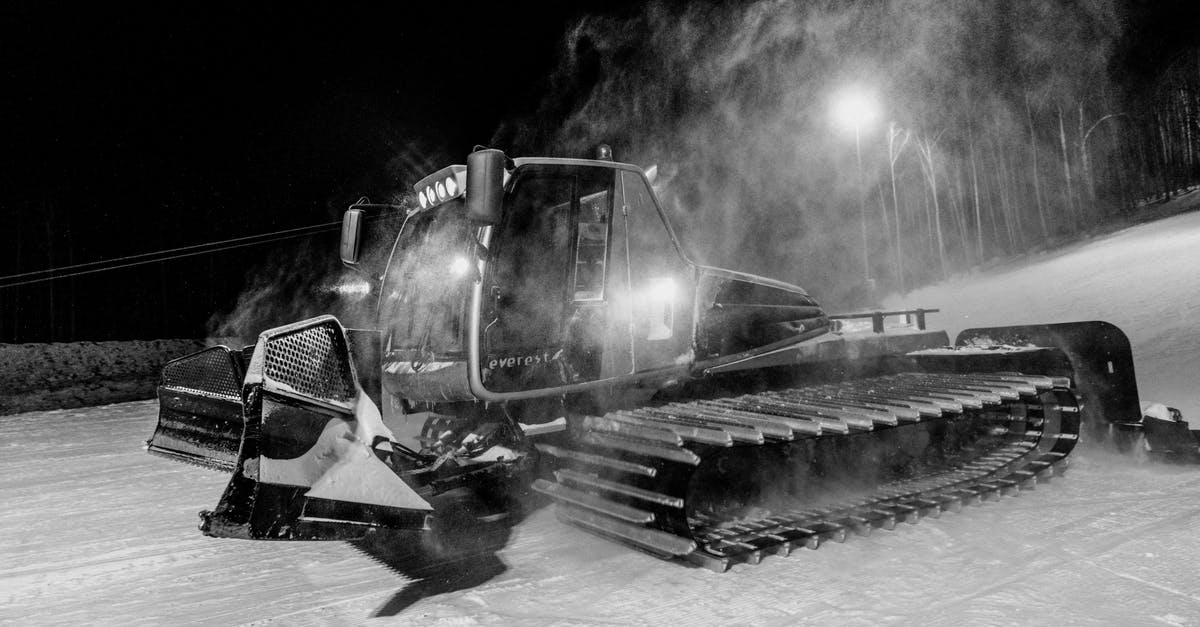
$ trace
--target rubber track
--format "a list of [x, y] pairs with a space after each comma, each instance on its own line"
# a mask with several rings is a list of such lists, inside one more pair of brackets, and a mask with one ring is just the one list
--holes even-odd
[[[876, 529], [890, 529], [900, 522], [910, 523], [1030, 488], [1064, 470], [1079, 433], [1078, 405], [1066, 379], [1012, 373], [994, 374], [903, 373], [824, 386], [816, 386], [618, 412], [583, 419], [587, 431], [572, 448], [539, 446], [542, 452], [560, 458], [555, 483], [538, 479], [533, 488], [554, 498], [559, 519], [610, 539], [663, 558], [678, 558], [722, 572], [739, 563], [757, 564], [766, 555], [787, 555], [797, 548], [815, 549], [827, 541], [843, 542], [849, 535], [865, 535]], [[705, 458], [731, 446], [783, 445], [806, 438], [839, 438], [866, 431], [879, 431], [919, 421], [952, 420], [982, 416], [985, 411], [1009, 424], [1004, 445], [954, 469], [883, 485], [866, 498], [811, 509], [771, 512], [750, 519], [713, 520], [689, 511], [685, 504], [687, 480]]]

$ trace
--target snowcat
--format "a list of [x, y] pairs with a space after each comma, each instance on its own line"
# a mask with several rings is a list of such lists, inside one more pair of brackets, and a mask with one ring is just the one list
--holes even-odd
[[[160, 417], [148, 451], [233, 473], [215, 510], [201, 512], [201, 531], [209, 536], [274, 540], [356, 539], [380, 528], [445, 533], [450, 526], [501, 519], [528, 488], [552, 498], [559, 519], [644, 552], [724, 571], [730, 566], [930, 517], [1034, 486], [1063, 470], [1081, 433], [1146, 434], [1138, 443], [1163, 456], [1196, 458], [1196, 432], [1162, 405], [1144, 416], [1138, 399], [1130, 344], [1119, 328], [1097, 321], [965, 330], [951, 343], [945, 332], [926, 328], [927, 309], [830, 315], [802, 288], [781, 281], [698, 264], [686, 255], [643, 169], [616, 161], [603, 145], [594, 159], [513, 158], [484, 148], [416, 183], [417, 209], [358, 203], [344, 213], [340, 252], [343, 262], [368, 277], [378, 298], [376, 329], [347, 329], [328, 315], [265, 331], [246, 348], [213, 347], [166, 364], [159, 389]], [[377, 212], [398, 212], [404, 224], [379, 263], [367, 250]]]

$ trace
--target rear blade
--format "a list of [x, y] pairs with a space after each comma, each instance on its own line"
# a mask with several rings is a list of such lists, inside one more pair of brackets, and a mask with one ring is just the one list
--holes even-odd
[[245, 423], [242, 410], [241, 389], [243, 370], [238, 353], [224, 346], [216, 346], [170, 361], [164, 367], [158, 393], [160, 411], [158, 424], [146, 447], [149, 452], [174, 459], [228, 472], [232, 471], [236, 465]]
[[233, 477], [215, 511], [202, 513], [201, 531], [210, 536], [286, 540], [356, 539], [372, 528], [424, 529], [432, 509], [377, 453], [373, 443], [392, 441], [392, 433], [383, 425], [378, 409], [359, 386], [343, 328], [334, 317], [324, 316], [263, 332], [247, 368], [244, 391], [246, 426]]

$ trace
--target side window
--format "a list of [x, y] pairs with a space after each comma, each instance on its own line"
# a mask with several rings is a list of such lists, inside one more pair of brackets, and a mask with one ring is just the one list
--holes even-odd
[[574, 276], [573, 300], [578, 302], [603, 300], [606, 274], [609, 231], [609, 220], [611, 203], [609, 191], [605, 190], [581, 198], [577, 230]]
[[643, 178], [636, 173], [622, 172], [622, 187], [625, 201], [629, 262], [629, 274], [634, 342], [651, 342], [655, 345], [638, 348], [637, 369], [672, 363], [690, 339], [690, 299], [691, 267], [680, 254]]
[[644, 283], [650, 279], [667, 277], [682, 270], [687, 266], [675, 247], [669, 231], [659, 214], [644, 180], [633, 172], [622, 172], [624, 193], [628, 210], [628, 233], [633, 283]]

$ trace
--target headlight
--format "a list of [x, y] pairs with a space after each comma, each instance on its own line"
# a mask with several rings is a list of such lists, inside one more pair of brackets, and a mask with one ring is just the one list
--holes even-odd
[[450, 263], [449, 270], [453, 276], [462, 276], [466, 274], [469, 269], [469, 262], [466, 257], [459, 256], [454, 258]]
[[649, 300], [660, 302], [674, 302], [678, 294], [678, 290], [674, 281], [670, 278], [651, 278], [647, 283], [643, 296]]

